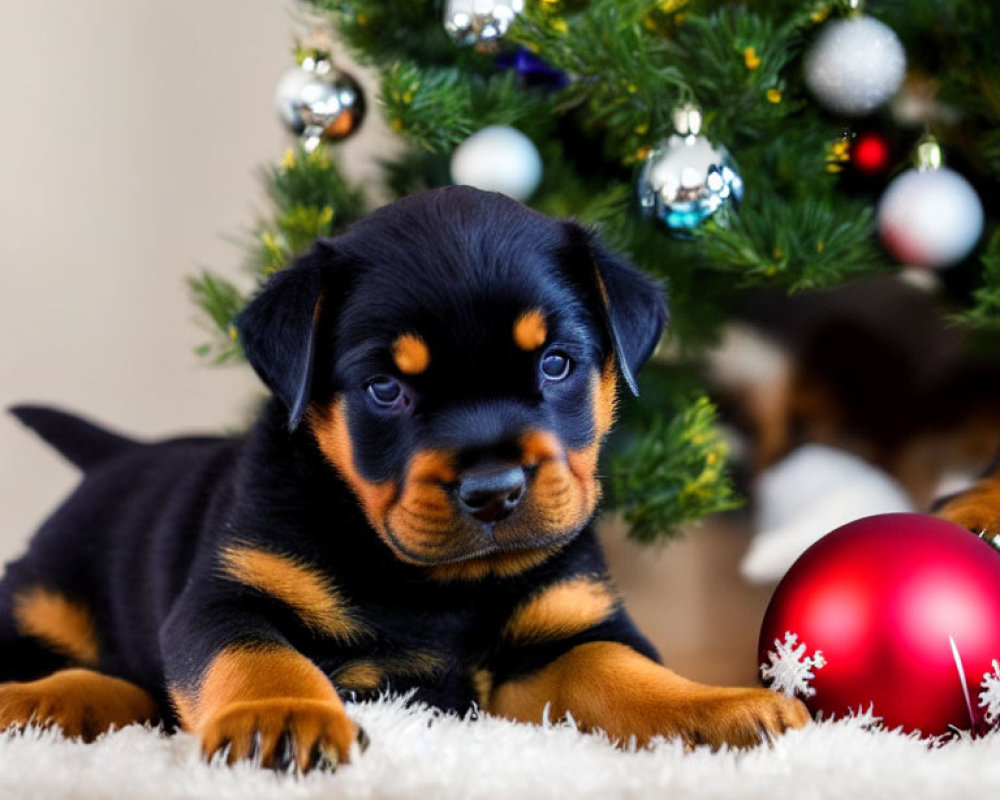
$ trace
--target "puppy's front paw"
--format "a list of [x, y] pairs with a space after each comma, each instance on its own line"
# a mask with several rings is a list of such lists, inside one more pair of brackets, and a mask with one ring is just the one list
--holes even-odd
[[994, 475], [980, 481], [967, 490], [944, 500], [933, 510], [935, 515], [957, 524], [990, 540], [996, 539], [1000, 533], [1000, 475]]
[[302, 773], [315, 767], [327, 765], [333, 768], [349, 760], [351, 745], [357, 742], [363, 750], [367, 744], [367, 738], [361, 728], [352, 721], [339, 704], [316, 700], [279, 698], [231, 703], [206, 720], [200, 729], [203, 753], [209, 758], [222, 750], [230, 764], [242, 759], [254, 759], [263, 766], [283, 770], [294, 764]]
[[689, 746], [707, 744], [716, 749], [724, 745], [738, 747], [750, 747], [765, 742], [791, 728], [801, 728], [810, 721], [810, 714], [802, 702], [765, 689], [741, 688], [710, 688], [678, 707], [666, 726], [667, 730], [679, 734]]
[[975, 489], [951, 499], [935, 511], [935, 515], [952, 522], [989, 540], [996, 539], [1000, 532], [1000, 491], [993, 491], [991, 496]]

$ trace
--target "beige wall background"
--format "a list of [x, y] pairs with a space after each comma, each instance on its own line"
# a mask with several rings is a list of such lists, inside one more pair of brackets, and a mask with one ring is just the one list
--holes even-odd
[[[26, 401], [61, 405], [137, 435], [153, 437], [187, 431], [211, 431], [240, 423], [258, 389], [255, 377], [246, 368], [214, 369], [202, 364], [192, 350], [203, 340], [183, 278], [206, 264], [231, 277], [240, 277], [241, 248], [232, 242], [269, 209], [255, 171], [277, 160], [292, 141], [273, 111], [273, 90], [281, 74], [295, 63], [290, 54], [295, 35], [308, 27], [291, 0], [80, 0], [76, 2], [0, 3], [0, 407]], [[19, 554], [36, 526], [76, 481], [76, 472], [5, 413], [0, 413], [0, 562]], [[388, 136], [372, 112], [357, 137], [341, 146], [350, 172], [361, 180], [374, 169], [373, 153], [384, 152]], [[375, 96], [371, 81], [351, 68], [366, 84], [369, 100]]]

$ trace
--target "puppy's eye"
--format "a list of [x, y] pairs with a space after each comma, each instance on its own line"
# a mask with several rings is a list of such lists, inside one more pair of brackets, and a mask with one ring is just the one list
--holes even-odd
[[543, 377], [550, 382], [562, 380], [569, 374], [572, 362], [567, 354], [558, 350], [551, 350], [544, 354], [540, 362], [540, 369]]
[[369, 382], [366, 387], [366, 392], [371, 401], [380, 408], [399, 408], [405, 405], [406, 399], [402, 386], [396, 379], [386, 376], [381, 376]]

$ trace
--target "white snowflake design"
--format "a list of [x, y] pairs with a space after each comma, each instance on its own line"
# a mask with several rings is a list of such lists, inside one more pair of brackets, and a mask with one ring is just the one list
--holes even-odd
[[992, 661], [993, 673], [984, 673], [981, 685], [982, 689], [979, 695], [979, 706], [985, 709], [985, 721], [993, 726], [1000, 717], [1000, 663], [996, 660]]
[[805, 697], [811, 697], [817, 692], [808, 684], [815, 676], [813, 671], [823, 668], [827, 662], [821, 651], [817, 650], [811, 656], [805, 657], [806, 643], [798, 644], [798, 635], [786, 630], [784, 642], [774, 639], [775, 650], [767, 653], [770, 664], [760, 664], [762, 678], [770, 682], [771, 688], [782, 693], [791, 698], [799, 694]]

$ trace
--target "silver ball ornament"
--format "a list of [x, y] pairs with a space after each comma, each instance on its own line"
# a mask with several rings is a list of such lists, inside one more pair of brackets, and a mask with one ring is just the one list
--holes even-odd
[[804, 77], [809, 88], [825, 106], [836, 112], [848, 115], [862, 115], [873, 111], [891, 98], [899, 88], [905, 75], [906, 57], [903, 46], [895, 32], [888, 26], [874, 18], [862, 15], [827, 23], [807, 53], [804, 62]]
[[743, 182], [726, 148], [720, 145], [713, 145], [706, 137], [690, 133], [685, 136], [674, 134], [659, 143], [650, 153], [643, 165], [638, 178], [638, 197], [640, 208], [645, 216], [658, 218], [669, 230], [680, 233], [696, 229], [710, 217], [740, 201], [743, 193]]
[[362, 121], [365, 111], [363, 90], [351, 75], [335, 68], [326, 60], [315, 61], [309, 60], [302, 66], [291, 69], [280, 79], [275, 96], [275, 103], [281, 117], [290, 129], [301, 136], [305, 148], [312, 151], [322, 141], [338, 141], [354, 133]]
[[457, 45], [479, 45], [488, 44], [503, 37], [516, 17], [524, 8], [524, 0], [445, 0], [443, 21], [445, 30]]

